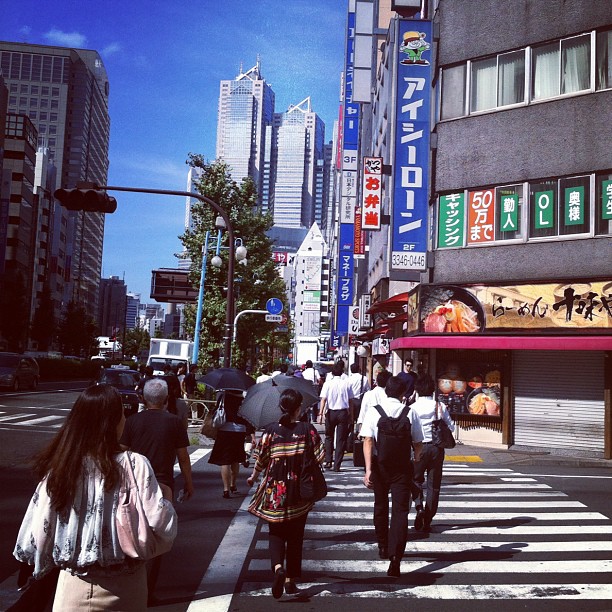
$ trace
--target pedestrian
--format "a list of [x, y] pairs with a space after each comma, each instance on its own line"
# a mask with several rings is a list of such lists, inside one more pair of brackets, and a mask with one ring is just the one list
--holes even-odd
[[397, 375], [405, 382], [406, 388], [405, 393], [405, 397], [410, 405], [414, 400], [415, 383], [417, 378], [417, 374], [412, 370], [413, 364], [413, 360], [410, 358], [405, 358], [403, 365], [403, 371]]
[[256, 383], [260, 383], [265, 382], [265, 381], [270, 379], [271, 377], [269, 374], [269, 370], [268, 366], [264, 365], [261, 369], [261, 373], [256, 379]]
[[39, 580], [55, 568], [60, 569], [53, 607], [54, 612], [81, 609], [143, 611], [147, 609], [147, 586], [145, 564], [142, 560], [127, 557], [120, 548], [115, 517], [121, 497], [120, 493], [133, 478], [125, 473], [132, 469], [149, 524], [168, 549], [176, 534], [176, 514], [171, 503], [164, 498], [161, 487], [147, 458], [137, 453], [121, 452], [118, 439], [126, 422], [120, 394], [111, 386], [103, 384], [87, 388], [79, 395], [63, 426], [48, 447], [39, 454], [34, 463], [36, 473], [42, 478], [29, 505], [21, 526], [13, 554], [18, 560], [34, 566], [33, 577]]
[[212, 451], [209, 458], [209, 463], [220, 466], [223, 485], [223, 498], [230, 499], [230, 493], [239, 494], [236, 484], [240, 466], [246, 462], [247, 458], [245, 450], [245, 435], [250, 436], [253, 444], [255, 440], [254, 429], [250, 423], [237, 414], [243, 399], [242, 391], [228, 390], [220, 391], [217, 401], [217, 411], [222, 404], [226, 415], [226, 422], [216, 430], [216, 436]]
[[[335, 365], [339, 365], [340, 368], [341, 366], [342, 372], [341, 377], [343, 380], [347, 378], [347, 374], [345, 372], [345, 363], [343, 359], [339, 358], [335, 363]], [[328, 372], [326, 376], [325, 381], [328, 381], [332, 379], [333, 375], [333, 368], [332, 366], [332, 371]]]
[[272, 594], [277, 600], [283, 593], [296, 594], [298, 590], [295, 582], [301, 575], [302, 552], [305, 526], [309, 511], [314, 507], [314, 502], [302, 500], [299, 494], [299, 484], [304, 453], [307, 447], [308, 435], [316, 463], [321, 464], [324, 458], [323, 444], [318, 433], [312, 425], [300, 421], [302, 395], [294, 389], [285, 389], [280, 396], [280, 408], [283, 414], [279, 421], [268, 426], [262, 436], [257, 451], [257, 459], [252, 473], [247, 482], [251, 487], [263, 471], [263, 477], [248, 507], [248, 511], [269, 523], [269, 553], [273, 575]]
[[189, 372], [185, 376], [183, 383], [183, 390], [187, 397], [187, 399], [193, 399], [197, 388], [197, 384], [196, 377], [198, 372], [198, 368], [197, 364], [193, 363], [189, 365]]
[[154, 377], [154, 371], [153, 367], [149, 366], [145, 366], [142, 374], [137, 385], [135, 390], [137, 391], [139, 399], [139, 411], [145, 410], [145, 405], [143, 395], [143, 389], [146, 382]]
[[176, 373], [180, 388], [180, 398], [187, 399], [184, 392], [184, 388], [183, 383], [184, 383], [184, 379], [187, 373], [187, 368], [186, 364], [182, 363], [178, 366]]
[[313, 363], [311, 360], [307, 360], [303, 372], [303, 378], [310, 381], [317, 387], [318, 391], [320, 391], [321, 378], [317, 370], [313, 367]]
[[353, 363], [350, 367], [351, 373], [348, 378], [350, 386], [352, 390], [353, 396], [349, 402], [351, 410], [351, 423], [353, 423], [357, 418], [359, 414], [363, 396], [366, 392], [370, 390], [370, 385], [366, 376], [362, 374], [358, 363]]
[[[443, 419], [452, 431], [454, 424], [444, 404], [436, 401], [434, 395], [435, 383], [432, 377], [427, 374], [418, 378], [415, 384], [417, 399], [411, 406], [414, 417], [412, 421], [413, 440], [417, 435], [423, 438], [423, 445], [420, 453], [415, 453], [414, 475], [415, 489], [415, 505], [416, 515], [414, 523], [415, 531], [429, 531], [432, 520], [438, 509], [445, 454], [445, 449], [437, 446], [432, 442], [432, 422], [439, 418]], [[424, 506], [424, 493], [425, 485], [427, 492]]]
[[385, 390], [386, 385], [392, 374], [387, 370], [381, 370], [376, 378], [376, 386], [363, 394], [361, 405], [357, 419], [357, 433], [359, 433], [368, 410], [378, 404], [381, 404], [387, 397]]
[[[373, 517], [380, 558], [389, 558], [390, 562], [387, 575], [394, 577], [400, 577], [400, 563], [405, 550], [408, 528], [408, 517], [411, 501], [411, 492], [413, 485], [413, 468], [410, 443], [411, 437], [411, 421], [408, 407], [401, 400], [405, 390], [405, 382], [397, 376], [392, 376], [384, 387], [387, 397], [379, 406], [388, 424], [390, 416], [403, 426], [402, 430], [405, 434], [404, 441], [399, 436], [393, 440], [385, 440], [379, 428], [383, 419], [377, 408], [368, 410], [360, 433], [364, 438], [364, 450], [365, 468], [364, 483], [366, 487], [374, 490], [374, 512]], [[392, 456], [383, 456], [383, 440], [394, 445]], [[420, 452], [422, 445], [418, 430], [412, 440], [416, 452]], [[389, 525], [389, 492], [392, 497], [391, 521]]]
[[[121, 445], [124, 450], [130, 449], [147, 457], [160, 484], [165, 485], [165, 497], [170, 500], [174, 500], [174, 464], [177, 459], [184, 482], [184, 500], [189, 499], [193, 494], [193, 489], [191, 464], [188, 451], [189, 441], [186, 430], [179, 417], [165, 410], [169, 394], [167, 382], [159, 377], [145, 382], [143, 393], [146, 406], [146, 410], [135, 415], [128, 420], [120, 440]], [[156, 600], [154, 593], [160, 569], [162, 557], [157, 557], [148, 563], [148, 583], [149, 605], [153, 605]]]
[[332, 378], [325, 381], [320, 394], [320, 411], [318, 417], [319, 424], [325, 422], [325, 446], [326, 468], [331, 470], [333, 462], [333, 470], [339, 473], [345, 450], [350, 424], [349, 401], [352, 397], [352, 390], [347, 379], [341, 379], [344, 372], [344, 363], [339, 361], [332, 367]]

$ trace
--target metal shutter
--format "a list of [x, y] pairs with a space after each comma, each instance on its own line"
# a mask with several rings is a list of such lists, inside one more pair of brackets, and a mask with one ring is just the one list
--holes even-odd
[[579, 351], [515, 351], [513, 357], [514, 423], [514, 444], [518, 445], [604, 452], [604, 356], [603, 352]]

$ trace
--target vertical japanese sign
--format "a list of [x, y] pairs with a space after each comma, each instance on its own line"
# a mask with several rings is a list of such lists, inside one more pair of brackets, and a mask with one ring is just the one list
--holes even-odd
[[438, 244], [438, 248], [464, 247], [465, 243], [465, 198], [463, 193], [457, 193], [440, 196], [439, 203]]
[[581, 185], [576, 187], [568, 188], [565, 189], [565, 225], [580, 225], [584, 224], [584, 189]]
[[544, 191], [542, 192], [535, 192], [534, 196], [535, 206], [535, 228], [538, 229], [554, 228], [554, 216], [555, 206], [554, 191]]
[[342, 159], [339, 243], [337, 281], [336, 286], [337, 293], [336, 298], [337, 309], [335, 330], [338, 335], [347, 335], [349, 328], [349, 310], [353, 303], [353, 278], [354, 266], [353, 257], [355, 245], [354, 229], [355, 211], [357, 200], [357, 173], [359, 122], [360, 104], [353, 102], [353, 67], [354, 63], [355, 11], [348, 13], [347, 23], [343, 110], [342, 131]]
[[395, 126], [395, 160], [393, 188], [392, 249], [391, 269], [426, 270], [430, 120], [431, 88], [431, 67], [430, 63], [432, 32], [431, 22], [419, 20], [399, 20], [399, 31], [397, 53], [397, 82]]
[[515, 194], [500, 195], [500, 226], [499, 228], [501, 232], [514, 232], [518, 231], [518, 214], [519, 196]]
[[382, 192], [382, 170], [383, 160], [379, 157], [364, 157], [363, 162], [361, 206], [362, 211], [362, 222], [361, 226], [363, 230], [379, 230], [381, 226]]
[[612, 219], [612, 180], [602, 181], [602, 219]]
[[468, 244], [476, 244], [490, 242], [494, 241], [494, 219], [495, 215], [494, 200], [494, 190], [477, 191], [469, 192], [468, 207], [468, 233], [467, 240]]

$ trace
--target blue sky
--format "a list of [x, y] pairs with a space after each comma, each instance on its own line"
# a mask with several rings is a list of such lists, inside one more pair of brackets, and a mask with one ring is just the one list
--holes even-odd
[[[0, 40], [92, 48], [101, 53], [109, 76], [111, 127], [109, 185], [186, 190], [187, 153], [199, 153], [214, 160], [219, 81], [236, 77], [242, 62], [245, 70], [253, 66], [259, 53], [263, 75], [275, 91], [277, 113], [310, 96], [313, 108], [326, 124], [326, 141], [330, 141], [337, 113], [342, 67], [347, 0], [146, 0], [0, 0]], [[114, 214], [107, 215], [104, 246], [103, 275], [124, 277], [130, 291], [142, 293], [142, 301], [152, 302], [149, 297], [151, 269], [177, 266], [174, 254], [182, 249], [177, 237], [184, 229], [184, 198], [114, 192], [119, 207]]]

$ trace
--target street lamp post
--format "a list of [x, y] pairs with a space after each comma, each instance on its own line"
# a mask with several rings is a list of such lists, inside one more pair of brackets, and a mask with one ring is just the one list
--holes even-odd
[[234, 262], [236, 245], [235, 245], [233, 229], [227, 212], [217, 203], [211, 199], [198, 193], [181, 191], [114, 186], [104, 186], [94, 185], [95, 190], [103, 190], [144, 193], [195, 198], [211, 206], [215, 211], [223, 220], [228, 236], [229, 243], [228, 247], [229, 251], [227, 283], [228, 283], [225, 326], [224, 331], [224, 367], [230, 367], [231, 363], [231, 354], [232, 336], [234, 303]]

